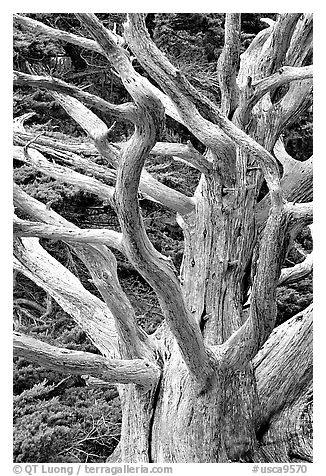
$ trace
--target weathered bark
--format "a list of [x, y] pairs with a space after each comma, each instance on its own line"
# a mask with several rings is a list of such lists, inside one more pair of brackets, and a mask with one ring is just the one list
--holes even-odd
[[152, 364], [141, 359], [137, 360], [119, 360], [109, 359], [86, 352], [76, 351], [55, 347], [33, 338], [19, 333], [14, 333], [14, 355], [18, 356], [22, 356], [35, 362], [47, 368], [54, 369], [59, 371], [63, 370], [69, 374], [84, 374], [98, 377], [105, 381], [112, 383], [134, 383], [143, 386], [150, 386], [152, 382], [157, 380], [160, 370]]
[[[42, 172], [90, 191], [111, 204], [118, 216], [121, 234], [108, 230], [81, 230], [15, 187], [15, 205], [30, 216], [30, 220], [14, 219], [16, 268], [42, 286], [75, 319], [101, 351], [104, 357], [79, 356], [55, 349], [51, 357], [48, 346], [22, 338], [17, 348], [20, 355], [55, 366], [65, 365], [67, 370], [118, 383], [123, 413], [121, 441], [110, 461], [131, 462], [265, 462], [311, 461], [311, 448], [312, 312], [311, 307], [276, 329], [276, 286], [304, 276], [311, 270], [309, 259], [293, 268], [281, 269], [288, 248], [298, 230], [312, 221], [311, 187], [312, 183], [311, 159], [301, 164], [287, 155], [280, 138], [282, 131], [296, 120], [311, 104], [312, 66], [307, 65], [311, 54], [311, 14], [283, 14], [258, 35], [240, 58], [240, 14], [227, 14], [225, 45], [218, 63], [222, 102], [220, 107], [198, 92], [180, 71], [173, 66], [154, 44], [146, 31], [144, 14], [129, 14], [124, 37], [139, 62], [156, 83], [156, 88], [135, 70], [123, 47], [123, 40], [103, 26], [93, 14], [77, 14], [92, 39], [83, 38], [45, 26], [31, 19], [15, 15], [16, 21], [48, 36], [85, 47], [103, 55], [119, 75], [133, 102], [118, 107], [56, 79], [16, 73], [15, 84], [46, 88], [95, 143], [79, 148], [72, 144], [56, 144], [51, 139], [31, 136], [23, 127], [24, 118], [16, 122], [14, 157], [32, 165]], [[114, 247], [124, 254], [155, 291], [166, 320], [151, 337], [138, 328], [134, 311], [118, 280], [114, 256], [107, 247]], [[177, 220], [183, 231], [185, 249], [179, 278], [170, 260], [155, 249], [147, 236], [138, 200], [138, 191], [178, 213]], [[155, 154], [175, 156], [199, 170], [202, 174], [193, 198], [162, 185], [144, 169], [145, 160]], [[76, 251], [86, 266], [103, 300], [91, 296], [73, 276], [43, 250], [33, 236], [65, 240]], [[161, 142], [165, 113], [182, 123], [207, 149], [203, 156], [189, 144], [166, 144]], [[109, 143], [110, 129], [87, 106], [133, 124], [133, 134], [126, 143]], [[92, 163], [93, 152], [100, 152], [112, 169]], [[264, 179], [269, 193], [258, 203], [258, 196]], [[44, 158], [45, 152], [66, 165], [57, 165]], [[76, 166], [94, 177], [87, 177], [69, 168]], [[251, 288], [249, 309], [243, 309]]]

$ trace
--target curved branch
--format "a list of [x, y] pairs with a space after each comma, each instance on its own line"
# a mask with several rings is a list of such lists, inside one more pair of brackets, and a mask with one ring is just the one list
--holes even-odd
[[205, 174], [207, 174], [211, 171], [212, 167], [212, 163], [208, 161], [206, 157], [201, 154], [194, 148], [190, 142], [186, 144], [177, 143], [157, 142], [151, 151], [150, 155], [174, 156], [181, 159], [189, 165], [195, 168]]
[[[273, 150], [274, 154], [278, 161], [282, 164], [283, 170], [283, 177], [292, 171], [292, 167], [294, 163], [299, 167], [302, 163], [290, 156], [286, 150], [285, 147], [283, 140], [280, 136], [274, 146]], [[303, 165], [307, 164], [303, 161]]]
[[206, 382], [210, 369], [199, 326], [191, 320], [185, 306], [180, 285], [172, 267], [167, 259], [155, 250], [148, 238], [143, 223], [138, 202], [138, 187], [145, 159], [161, 135], [164, 114], [164, 110], [162, 105], [146, 86], [140, 77], [112, 43], [110, 37], [94, 15], [81, 14], [78, 16], [107, 53], [108, 57], [119, 73], [129, 92], [138, 106], [139, 116], [139, 122], [132, 137], [128, 142], [122, 153], [116, 184], [116, 201], [119, 220], [123, 236], [123, 243], [129, 259], [154, 289], [158, 297], [164, 314], [178, 344], [187, 367], [200, 382]]
[[[113, 167], [117, 168], [119, 163], [118, 154], [120, 145], [116, 148], [109, 144], [107, 140], [107, 129], [104, 123], [76, 99], [64, 96], [59, 93], [55, 93], [57, 99], [69, 115], [75, 119], [87, 132], [89, 118], [92, 123], [101, 122], [103, 133], [96, 135], [92, 134], [96, 146], [100, 154], [107, 159], [111, 163]], [[192, 198], [185, 195], [162, 184], [151, 176], [151, 175], [143, 168], [140, 185], [140, 191], [152, 199], [182, 215], [190, 213], [194, 208], [194, 202]], [[80, 118], [85, 118], [82, 124]], [[142, 78], [138, 74], [137, 78]], [[105, 133], [103, 128], [106, 128]]]
[[274, 330], [265, 344], [253, 360], [259, 396], [264, 410], [263, 420], [261, 423], [268, 421], [272, 415], [276, 414], [286, 405], [290, 405], [301, 393], [304, 388], [312, 382], [312, 324], [313, 310], [312, 305], [295, 316]]
[[83, 91], [77, 87], [69, 84], [59, 79], [48, 77], [36, 76], [14, 71], [14, 79], [13, 84], [19, 86], [26, 86], [43, 88], [47, 90], [59, 92], [63, 94], [71, 96], [83, 102], [88, 106], [100, 111], [108, 114], [120, 120], [128, 121], [132, 122], [136, 120], [136, 113], [135, 106], [131, 103], [127, 103], [119, 105], [112, 104], [93, 94]]
[[[148, 336], [137, 326], [135, 313], [127, 297], [120, 286], [116, 271], [116, 260], [110, 251], [103, 244], [84, 245], [75, 243], [73, 248], [77, 255], [85, 265], [91, 274], [94, 285], [98, 288], [107, 305], [107, 313], [112, 312], [112, 316], [115, 322], [115, 327], [119, 336], [120, 352], [123, 357], [128, 358], [137, 358], [144, 357], [152, 359], [151, 345]], [[57, 228], [58, 224], [65, 228], [66, 232], [71, 230], [73, 234], [78, 234], [83, 232], [79, 228], [69, 222], [52, 210], [47, 210], [45, 206], [36, 200], [30, 197], [17, 186], [14, 186], [14, 201], [17, 206], [33, 217], [46, 223], [49, 223], [51, 227]]]
[[[20, 15], [14, 14], [14, 20], [24, 27], [31, 28], [35, 31], [39, 32], [48, 37], [62, 41], [64, 41], [95, 52], [105, 56], [105, 53], [96, 41], [68, 33], [64, 31], [49, 27], [41, 22]], [[157, 88], [149, 83], [148, 79], [142, 78], [147, 85], [162, 102], [168, 115], [178, 122], [184, 124], [179, 114], [170, 98]], [[112, 39], [115, 43], [119, 44], [119, 41], [116, 41], [116, 35], [111, 31]]]
[[[283, 175], [281, 181], [281, 186], [285, 199], [290, 202], [304, 202], [312, 199], [313, 181], [313, 162], [312, 157], [304, 162], [301, 162], [292, 158], [286, 151], [283, 143], [280, 138], [276, 143], [274, 149], [274, 153], [277, 159], [283, 165]], [[256, 215], [257, 224], [260, 229], [264, 226], [270, 210], [270, 195], [268, 194], [257, 204]]]
[[17, 236], [34, 237], [41, 237], [56, 240], [62, 240], [70, 242], [74, 242], [90, 244], [100, 244], [115, 248], [122, 253], [124, 253], [122, 242], [122, 234], [112, 230], [102, 229], [81, 229], [67, 228], [63, 226], [57, 226], [44, 224], [30, 221], [22, 220], [14, 216], [14, 232]]
[[14, 146], [14, 158], [27, 163], [35, 167], [39, 171], [62, 182], [68, 183], [88, 192], [96, 195], [108, 202], [114, 207], [114, 188], [104, 184], [93, 178], [74, 171], [69, 168], [49, 162], [42, 154], [32, 147], [28, 147], [28, 151], [25, 147]]
[[208, 372], [207, 365], [207, 358], [198, 324], [192, 321], [186, 309], [180, 285], [176, 276], [168, 261], [154, 249], [147, 236], [143, 225], [137, 201], [137, 177], [139, 178], [142, 163], [145, 157], [146, 150], [149, 146], [150, 138], [137, 129], [122, 157], [121, 169], [118, 174], [116, 189], [116, 200], [119, 219], [123, 235], [123, 243], [130, 260], [138, 270], [154, 289], [158, 297], [164, 315], [173, 334], [177, 341], [186, 364], [189, 369], [199, 381], [206, 380]]
[[280, 278], [278, 284], [279, 286], [289, 284], [293, 282], [296, 282], [305, 277], [311, 273], [313, 269], [313, 254], [311, 253], [306, 256], [303, 262], [299, 263], [294, 266], [287, 268], [282, 269]]
[[260, 145], [225, 117], [217, 108], [214, 113], [214, 124], [204, 119], [198, 112], [192, 102], [180, 92], [179, 83], [179, 73], [167, 60], [150, 39], [145, 26], [143, 15], [139, 14], [128, 14], [129, 22], [125, 28], [127, 40], [142, 65], [158, 83], [169, 95], [176, 105], [187, 126], [198, 139], [215, 151], [218, 157], [224, 157], [225, 161], [229, 164], [234, 151], [234, 144], [230, 149], [230, 140], [256, 159], [263, 171], [266, 182], [276, 201], [280, 200], [280, 177], [277, 163], [274, 157]]
[[53, 297], [62, 308], [66, 312], [71, 315], [76, 322], [84, 330], [96, 347], [98, 347], [102, 354], [116, 356], [118, 355], [118, 345], [116, 329], [113, 317], [106, 305], [99, 299], [86, 290], [75, 276], [43, 249], [36, 238], [23, 238], [20, 240], [15, 239], [14, 246], [14, 253], [15, 257], [14, 264], [15, 268], [41, 287]]
[[279, 87], [287, 84], [293, 81], [308, 79], [313, 79], [313, 66], [300, 67], [282, 66], [277, 72], [267, 77], [252, 83], [253, 95], [250, 99], [250, 104], [252, 107], [268, 92]]
[[146, 386], [155, 384], [160, 376], [160, 371], [159, 367], [148, 361], [140, 359], [130, 360], [124, 360], [108, 359], [102, 356], [85, 352], [56, 347], [29, 336], [14, 332], [13, 340], [14, 346], [14, 355], [26, 358], [28, 360], [42, 365], [43, 367], [70, 374], [84, 375], [84, 374], [99, 378], [104, 381], [110, 383], [130, 384], [131, 383]]
[[234, 154], [234, 145], [227, 134], [209, 120], [204, 118], [200, 111], [208, 118], [215, 122], [219, 120], [220, 112], [214, 104], [208, 99], [199, 94], [179, 71], [167, 59], [156, 46], [149, 36], [146, 28], [143, 14], [128, 14], [128, 21], [125, 25], [125, 35], [128, 43], [139, 61], [144, 68], [174, 103], [179, 115], [186, 126], [204, 145], [213, 149], [217, 156], [223, 159], [226, 164], [230, 164], [230, 159]]

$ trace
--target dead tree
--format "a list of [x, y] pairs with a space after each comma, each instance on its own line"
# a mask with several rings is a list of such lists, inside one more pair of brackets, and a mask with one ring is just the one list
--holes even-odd
[[[15, 186], [14, 193], [15, 206], [29, 215], [30, 220], [15, 219], [14, 265], [16, 269], [45, 290], [75, 320], [101, 352], [102, 356], [57, 348], [16, 332], [14, 336], [15, 354], [67, 373], [87, 375], [118, 385], [123, 413], [121, 440], [111, 460], [129, 462], [268, 462], [311, 461], [312, 311], [310, 307], [275, 329], [276, 309], [276, 290], [279, 282], [298, 279], [303, 276], [302, 269], [281, 270], [290, 245], [300, 229], [312, 221], [312, 161], [299, 162], [287, 154], [282, 141], [282, 132], [297, 120], [312, 105], [312, 14], [281, 14], [255, 37], [246, 51], [240, 55], [240, 14], [226, 14], [225, 46], [217, 64], [222, 104], [216, 104], [193, 86], [181, 71], [173, 66], [152, 41], [146, 29], [144, 14], [128, 14], [123, 38], [105, 28], [94, 14], [77, 14], [89, 38], [57, 30], [24, 16], [15, 15], [15, 22], [40, 34], [100, 53], [110, 64], [133, 100], [117, 106], [53, 77], [14, 72], [14, 85], [39, 87], [47, 90], [93, 141], [93, 146], [111, 167], [107, 168], [77, 154], [80, 148], [44, 137], [32, 137], [24, 128], [24, 118], [15, 122], [14, 158], [27, 162], [45, 174], [95, 194], [114, 207], [122, 232], [105, 229], [80, 229]], [[137, 325], [135, 312], [118, 280], [116, 260], [110, 248], [119, 249], [155, 291], [165, 320], [153, 335], [148, 335]], [[175, 212], [184, 236], [184, 252], [180, 276], [169, 259], [155, 249], [146, 233], [138, 198], [139, 191], [146, 197]], [[162, 184], [146, 171], [143, 163], [154, 154], [179, 158], [202, 173], [193, 197], [189, 197]], [[86, 266], [103, 300], [89, 293], [76, 277], [46, 252], [39, 242], [40, 236], [68, 242]], [[166, 114], [183, 125], [205, 146], [206, 153], [200, 153], [189, 143], [161, 143]], [[109, 128], [89, 108], [133, 125], [133, 135], [124, 143], [115, 144], [109, 141]], [[136, 71], [124, 48], [126, 44], [156, 86]], [[250, 307], [246, 313], [243, 308], [246, 277], [251, 279]], [[268, 186], [268, 193], [262, 200], [258, 198], [263, 182]], [[45, 158], [44, 153], [49, 151], [56, 160], [52, 162]], [[74, 170], [75, 166], [85, 171], [84, 175]]]

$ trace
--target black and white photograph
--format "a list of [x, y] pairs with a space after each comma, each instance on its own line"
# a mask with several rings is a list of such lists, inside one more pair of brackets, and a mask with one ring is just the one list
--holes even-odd
[[[246, 13], [246, 4], [242, 4], [243, 13], [212, 13], [228, 5], [218, 4], [207, 13], [111, 13], [113, 5], [103, 4], [102, 13], [80, 12], [48, 13], [30, 11], [28, 3], [12, 15], [13, 27], [13, 247], [13, 426], [12, 465], [15, 474], [88, 474], [151, 472], [177, 474], [178, 463], [251, 463], [247, 466], [235, 465], [240, 474], [275, 472], [312, 474], [313, 452], [312, 402], [313, 398], [313, 205], [313, 13]], [[232, 474], [213, 466], [215, 474]]]

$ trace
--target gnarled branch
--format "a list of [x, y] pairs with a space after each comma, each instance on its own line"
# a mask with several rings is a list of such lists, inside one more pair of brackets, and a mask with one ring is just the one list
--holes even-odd
[[85, 352], [56, 347], [29, 336], [14, 332], [13, 342], [14, 344], [14, 355], [26, 358], [26, 359], [39, 364], [46, 368], [70, 374], [84, 375], [88, 375], [99, 378], [103, 381], [110, 383], [115, 383], [128, 384], [132, 383], [144, 386], [152, 385], [156, 383], [160, 375], [160, 371], [159, 367], [151, 362], [142, 359], [126, 360], [109, 359], [102, 356]]
[[268, 92], [272, 90], [285, 85], [293, 81], [308, 79], [313, 79], [313, 66], [300, 67], [282, 66], [277, 72], [265, 78], [259, 80], [252, 83], [253, 93], [252, 97], [250, 99], [250, 104], [252, 107]]
[[132, 103], [128, 103], [117, 105], [111, 103], [93, 94], [83, 91], [77, 87], [69, 84], [59, 79], [48, 77], [36, 76], [15, 71], [13, 84], [19, 86], [26, 86], [43, 88], [50, 91], [54, 91], [74, 97], [83, 102], [88, 106], [100, 111], [108, 114], [117, 119], [132, 122], [136, 119], [136, 114], [135, 107]]
[[138, 203], [138, 188], [144, 162], [152, 148], [160, 137], [164, 110], [162, 105], [146, 86], [141, 77], [137, 74], [111, 41], [110, 36], [98, 21], [94, 15], [82, 14], [78, 16], [107, 53], [108, 57], [119, 73], [129, 92], [138, 106], [139, 120], [135, 127], [135, 131], [123, 151], [117, 177], [116, 190], [116, 201], [119, 220], [123, 236], [123, 244], [129, 259], [155, 290], [164, 314], [178, 344], [187, 367], [199, 381], [205, 382], [209, 372], [208, 359], [198, 325], [191, 320], [185, 306], [179, 282], [167, 259], [156, 251], [149, 240], [145, 231]]
[[[137, 358], [145, 356], [151, 359], [150, 343], [148, 337], [136, 324], [136, 319], [134, 311], [127, 297], [121, 288], [116, 272], [116, 260], [110, 251], [102, 244], [85, 245], [75, 242], [73, 248], [76, 253], [88, 269], [92, 277], [93, 282], [98, 288], [108, 307], [106, 311], [114, 313], [111, 315], [115, 321], [115, 326], [119, 336], [120, 352], [124, 358]], [[58, 228], [59, 223], [61, 230], [64, 226], [66, 233], [71, 230], [73, 234], [80, 235], [78, 234], [84, 232], [69, 222], [52, 210], [47, 210], [45, 206], [25, 193], [17, 186], [14, 187], [14, 199], [15, 205], [22, 209], [28, 214], [45, 223], [49, 223], [51, 228]], [[69, 308], [62, 307], [69, 313]], [[37, 227], [42, 229], [42, 224]], [[53, 282], [49, 282], [50, 287]], [[120, 240], [120, 234], [117, 238]]]
[[66, 312], [70, 314], [104, 355], [118, 356], [118, 349], [117, 335], [113, 317], [106, 305], [99, 299], [86, 290], [75, 276], [43, 249], [36, 238], [23, 238], [20, 240], [15, 240], [14, 245], [14, 267], [49, 293]]
[[299, 396], [302, 391], [312, 380], [312, 325], [313, 309], [311, 304], [307, 309], [301, 312], [274, 330], [265, 344], [255, 357], [253, 362], [256, 376], [259, 395], [264, 411], [263, 419], [265, 423], [285, 405], [289, 405]]
[[186, 126], [203, 144], [213, 149], [217, 156], [223, 158], [226, 162], [230, 163], [230, 157], [234, 156], [234, 146], [228, 136], [218, 127], [209, 120], [205, 119], [199, 112], [198, 107], [209, 118], [213, 117], [215, 122], [219, 112], [215, 105], [210, 102], [207, 98], [198, 98], [198, 94], [178, 69], [173, 66], [155, 45], [149, 36], [146, 28], [143, 14], [128, 14], [128, 21], [125, 27], [125, 35], [128, 43], [136, 55], [138, 60], [149, 74], [154, 79], [173, 102], [183, 122]]
[[279, 279], [278, 285], [286, 285], [291, 283], [296, 282], [303, 278], [307, 276], [312, 272], [313, 268], [313, 254], [311, 253], [306, 256], [306, 258], [302, 262], [295, 265], [291, 267], [282, 269], [280, 278]]
[[74, 185], [81, 189], [94, 194], [107, 201], [114, 207], [114, 201], [113, 197], [114, 193], [114, 188], [102, 183], [96, 179], [87, 176], [74, 171], [69, 168], [49, 162], [42, 154], [32, 147], [28, 147], [27, 151], [24, 147], [14, 146], [14, 158], [27, 163], [37, 168], [37, 170], [62, 182]]
[[93, 229], [67, 228], [63, 226], [48, 225], [41, 223], [24, 220], [14, 217], [14, 234], [18, 236], [33, 237], [41, 237], [56, 240], [61, 240], [73, 243], [74, 242], [90, 244], [100, 244], [115, 248], [122, 253], [124, 253], [122, 242], [122, 234], [113, 230], [101, 229]]
[[218, 157], [224, 157], [228, 164], [234, 153], [233, 144], [230, 150], [230, 140], [254, 157], [262, 168], [268, 186], [271, 192], [275, 192], [275, 199], [279, 200], [279, 172], [277, 164], [274, 158], [270, 153], [231, 122], [219, 110], [215, 109], [214, 124], [204, 119], [198, 112], [193, 103], [180, 92], [178, 71], [171, 65], [151, 40], [148, 34], [141, 14], [130, 14], [126, 30], [127, 41], [135, 52], [140, 62], [149, 73], [167, 93], [175, 103], [187, 126], [195, 136], [216, 153]]
[[[99, 152], [103, 157], [107, 158], [113, 167], [117, 168], [119, 164], [118, 152], [120, 147], [125, 147], [125, 145], [121, 145], [117, 148], [107, 142], [107, 129], [104, 123], [81, 103], [74, 98], [70, 98], [66, 96], [56, 93], [56, 98], [66, 111], [72, 117], [87, 131], [88, 127], [88, 119], [93, 123], [102, 122], [101, 128], [106, 128], [105, 133], [99, 134], [96, 138], [92, 133], [95, 144]], [[143, 168], [140, 185], [140, 191], [152, 199], [182, 215], [189, 213], [194, 209], [194, 203], [192, 198], [168, 187], [152, 177], [144, 168]], [[81, 118], [85, 118], [82, 125]]]

